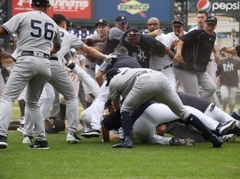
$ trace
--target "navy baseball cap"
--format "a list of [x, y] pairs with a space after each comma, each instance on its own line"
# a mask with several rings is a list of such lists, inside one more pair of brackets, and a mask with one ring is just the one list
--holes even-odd
[[32, 0], [32, 4], [34, 5], [41, 6], [45, 6], [50, 5], [49, 2], [49, 0]]
[[172, 21], [172, 25], [180, 26], [184, 26], [184, 22], [180, 19], [176, 19]]
[[216, 25], [217, 23], [217, 18], [214, 16], [208, 16], [205, 21], [207, 24], [211, 24]]
[[99, 19], [97, 23], [95, 25], [97, 28], [98, 24], [102, 24], [106, 26], [109, 26], [108, 20], [104, 19], [100, 18], [102, 19]]
[[129, 39], [134, 39], [139, 37], [140, 35], [140, 31], [137, 27], [133, 26], [129, 28], [126, 33], [127, 33], [128, 40]]
[[109, 84], [111, 80], [113, 77], [114, 76], [121, 72], [118, 68], [113, 68], [109, 70], [106, 72], [106, 79], [107, 83], [106, 86], [109, 86]]
[[127, 25], [128, 24], [127, 17], [125, 15], [121, 14], [117, 16], [115, 20], [115, 22], [119, 24], [120, 25]]

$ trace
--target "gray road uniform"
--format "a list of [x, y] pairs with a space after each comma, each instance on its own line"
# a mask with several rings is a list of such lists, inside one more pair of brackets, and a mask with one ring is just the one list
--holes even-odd
[[[1, 98], [0, 113], [0, 136], [7, 136], [7, 131], [12, 115], [12, 104], [18, 97], [27, 84], [28, 85], [25, 114], [25, 118], [30, 120], [34, 123], [38, 141], [44, 141], [46, 137], [42, 114], [38, 105], [38, 100], [41, 94], [44, 85], [51, 75], [51, 72], [49, 67], [50, 63], [48, 58], [54, 42], [54, 44], [60, 44], [59, 29], [55, 22], [47, 15], [43, 12], [39, 11], [29, 11], [31, 12], [20, 13], [14, 16], [8, 21], [1, 26], [10, 34], [16, 33], [18, 37], [17, 43], [16, 60], [17, 60], [13, 68]], [[0, 147], [2, 144], [0, 141]], [[5, 147], [7, 146], [5, 141]]]
[[113, 77], [111, 81], [109, 86], [112, 99], [116, 99], [120, 97], [121, 94], [125, 99], [123, 105], [122, 103], [121, 111], [126, 111], [130, 112], [139, 105], [148, 100], [153, 99], [159, 102], [161, 102], [169, 106], [175, 114], [184, 119], [188, 117], [190, 113], [184, 109], [181, 101], [177, 95], [174, 91], [169, 85], [168, 79], [165, 75], [160, 72], [157, 72], [153, 70], [143, 68], [141, 69], [135, 69], [127, 70], [124, 72]]
[[[70, 48], [80, 49], [83, 45], [83, 42], [80, 40], [75, 36], [71, 34], [63, 28], [59, 27], [60, 31], [61, 43], [61, 48], [59, 52], [53, 56], [50, 57], [50, 67], [52, 75], [48, 82], [60, 93], [63, 95], [66, 100], [66, 115], [68, 122], [67, 134], [68, 133], [75, 133], [77, 132], [78, 122], [78, 100], [76, 95], [74, 89], [72, 82], [66, 71], [64, 63], [65, 59], [64, 58], [65, 54], [69, 52]], [[29, 124], [26, 120], [25, 122], [25, 126], [24, 135], [32, 136], [32, 128], [33, 124]]]

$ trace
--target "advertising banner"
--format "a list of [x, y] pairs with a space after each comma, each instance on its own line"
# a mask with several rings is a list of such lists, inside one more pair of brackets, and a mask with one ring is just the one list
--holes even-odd
[[[92, 17], [92, 10], [91, 12], [92, 4], [92, 0], [50, 0], [50, 4], [51, 6], [47, 13], [48, 13], [49, 16], [52, 16], [54, 14], [62, 14], [67, 17], [71, 19], [91, 19]], [[12, 16], [19, 13], [28, 11], [32, 10], [31, 7], [31, 0], [13, 0], [12, 3], [12, 9], [11, 7], [12, 12], [11, 14]]]
[[127, 16], [130, 21], [132, 20], [137, 21], [145, 21], [149, 19], [151, 17], [155, 17], [159, 19], [161, 21], [172, 21], [174, 12], [173, 1], [175, 0], [96, 0], [94, 6], [94, 15], [96, 19], [102, 18], [111, 19], [115, 19], [118, 14], [123, 14]]
[[208, 11], [209, 13], [224, 14], [239, 15], [240, 9], [240, 1], [238, 0], [197, 0], [194, 2], [189, 1], [189, 11], [190, 13], [194, 13], [198, 10], [202, 9]]

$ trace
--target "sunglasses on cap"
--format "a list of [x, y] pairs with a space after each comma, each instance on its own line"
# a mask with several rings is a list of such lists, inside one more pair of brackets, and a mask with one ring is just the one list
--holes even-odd
[[136, 37], [140, 36], [140, 33], [138, 32], [131, 32], [127, 33], [127, 36], [130, 37]]
[[123, 26], [128, 24], [129, 23], [124, 21], [122, 22], [116, 22], [120, 25]]
[[180, 28], [184, 26], [174, 26], [176, 25], [172, 26], [175, 28]]

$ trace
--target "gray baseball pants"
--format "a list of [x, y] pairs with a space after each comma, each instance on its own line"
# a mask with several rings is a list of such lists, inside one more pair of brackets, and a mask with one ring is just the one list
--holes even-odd
[[200, 97], [209, 101], [212, 96], [216, 90], [216, 86], [213, 81], [209, 74], [206, 72], [201, 72], [191, 71], [181, 70], [176, 68], [175, 71], [176, 76], [180, 82], [180, 84], [182, 87], [185, 93], [194, 95], [195, 96], [199, 96], [199, 86], [203, 87], [202, 88], [202, 91], [200, 95]]
[[45, 134], [45, 130], [43, 121], [43, 117], [38, 104], [38, 101], [42, 92], [44, 85], [51, 75], [51, 70], [50, 72], [49, 64], [50, 64], [48, 59], [31, 56], [23, 56], [18, 58], [12, 70], [9, 78], [4, 90], [1, 98], [0, 113], [0, 135], [7, 136], [8, 131], [8, 127], [12, 116], [12, 108], [13, 102], [17, 99], [24, 88], [27, 84], [28, 86], [26, 98], [25, 119], [31, 120], [35, 127], [35, 130], [37, 134], [36, 138], [40, 141], [45, 140], [46, 136]]

